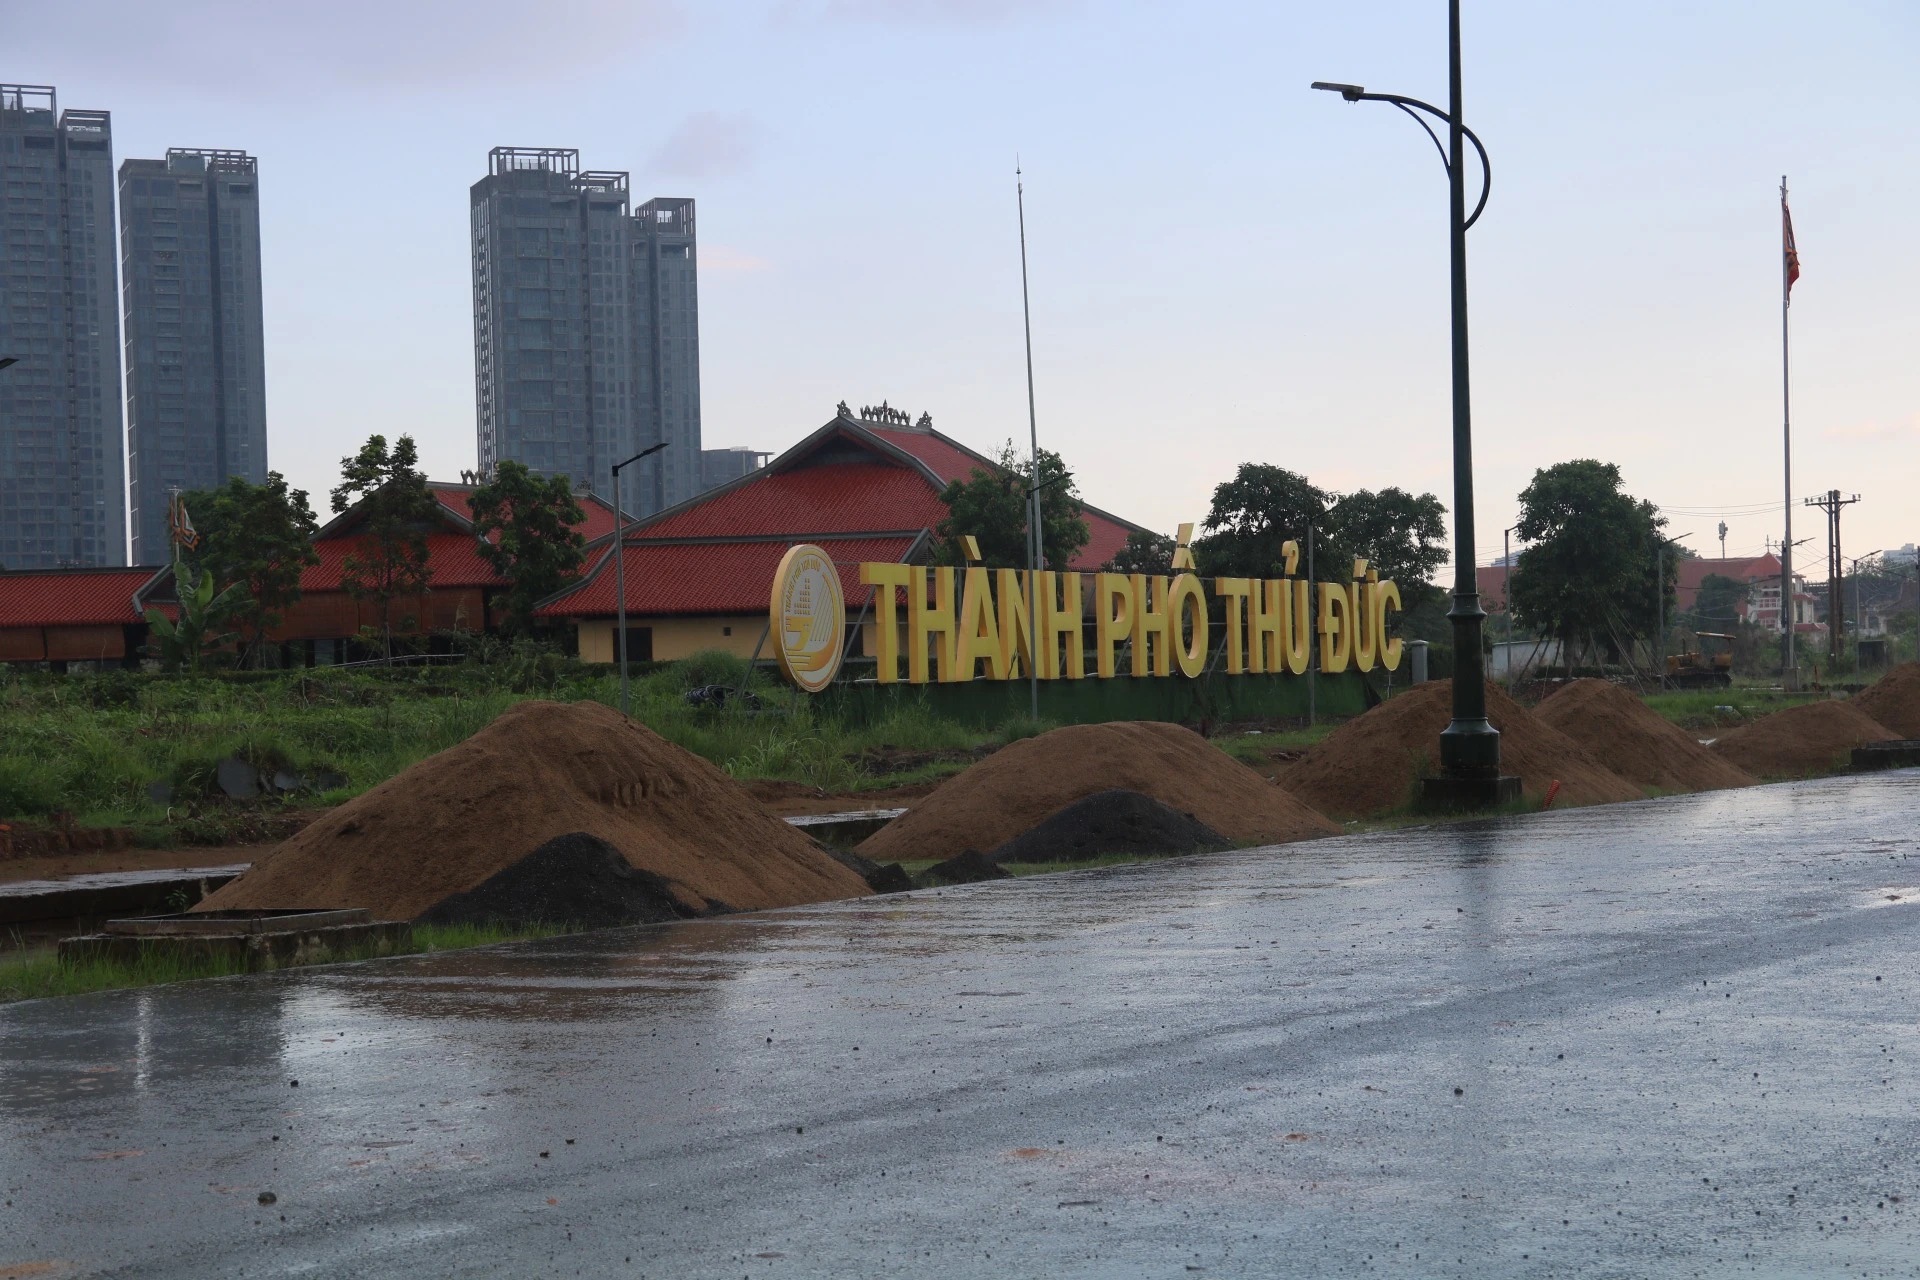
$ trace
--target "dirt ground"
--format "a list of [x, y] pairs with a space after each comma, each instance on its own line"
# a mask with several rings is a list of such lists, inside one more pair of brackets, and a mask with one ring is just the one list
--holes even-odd
[[742, 783], [753, 797], [772, 813], [781, 817], [801, 816], [887, 808], [910, 807], [935, 790], [939, 783], [929, 782], [848, 793], [829, 792], [799, 783], [782, 781], [755, 780]]
[[275, 845], [200, 846], [165, 849], [138, 849], [0, 860], [0, 883], [60, 878], [65, 876], [106, 872], [185, 869], [250, 863]]

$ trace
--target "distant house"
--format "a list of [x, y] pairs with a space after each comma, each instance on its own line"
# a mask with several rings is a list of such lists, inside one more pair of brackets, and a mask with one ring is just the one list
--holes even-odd
[[[156, 607], [170, 617], [176, 614], [172, 568], [164, 566], [0, 572], [0, 662], [137, 664], [147, 642], [146, 608]], [[474, 486], [436, 483], [431, 486], [438, 503], [434, 527], [427, 531], [430, 585], [426, 595], [390, 601], [388, 615], [397, 634], [420, 635], [449, 630], [487, 631], [498, 623], [493, 600], [508, 584], [478, 552], [468, 500]], [[364, 542], [362, 510], [356, 505], [321, 528], [313, 541], [320, 562], [302, 571], [302, 595], [268, 636], [285, 664], [301, 666], [342, 662], [353, 656], [364, 627], [380, 629], [379, 606], [352, 598], [343, 587], [345, 559]], [[580, 530], [588, 540], [610, 536], [614, 522], [612, 507], [592, 494], [577, 495], [587, 516]]]

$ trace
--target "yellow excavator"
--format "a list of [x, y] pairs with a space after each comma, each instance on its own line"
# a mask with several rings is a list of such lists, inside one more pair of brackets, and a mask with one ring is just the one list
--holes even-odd
[[1682, 653], [1667, 656], [1667, 676], [1669, 684], [1681, 688], [1730, 687], [1734, 636], [1727, 633], [1698, 632], [1699, 651], [1693, 651], [1683, 647]]

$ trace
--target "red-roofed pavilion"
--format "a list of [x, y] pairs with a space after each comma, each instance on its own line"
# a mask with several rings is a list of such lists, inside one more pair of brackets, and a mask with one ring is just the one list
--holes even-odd
[[[624, 551], [628, 627], [633, 658], [674, 659], [711, 647], [751, 656], [766, 626], [773, 575], [784, 552], [796, 543], [816, 543], [833, 556], [850, 612], [858, 612], [872, 590], [859, 582], [858, 564], [871, 561], [924, 563], [930, 554], [934, 528], [948, 513], [938, 494], [953, 480], [964, 480], [973, 470], [998, 471], [997, 463], [927, 426], [870, 422], [843, 412], [759, 470], [629, 526]], [[612, 538], [594, 544], [584, 581], [542, 603], [538, 615], [575, 624], [583, 661], [612, 661], [618, 604]], [[1113, 558], [1139, 526], [1088, 506], [1083, 512], [1091, 537], [1070, 568], [1090, 572]]]

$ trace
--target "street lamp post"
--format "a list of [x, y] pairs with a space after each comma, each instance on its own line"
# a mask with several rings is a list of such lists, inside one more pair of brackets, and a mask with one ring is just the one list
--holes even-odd
[[668, 441], [661, 441], [612, 466], [615, 525], [614, 533], [618, 606], [618, 629], [616, 635], [619, 648], [621, 713], [625, 716], [630, 714], [628, 656], [624, 567], [624, 523], [619, 482], [621, 469], [668, 447]]
[[[1455, 542], [1454, 600], [1448, 616], [1453, 630], [1452, 720], [1440, 736], [1440, 775], [1420, 780], [1422, 807], [1453, 810], [1488, 808], [1520, 798], [1520, 779], [1501, 772], [1500, 735], [1487, 719], [1482, 637], [1485, 613], [1480, 603], [1476, 580], [1466, 279], [1466, 231], [1483, 211], [1490, 188], [1490, 168], [1483, 145], [1463, 123], [1459, 0], [1449, 0], [1449, 111], [1403, 95], [1372, 93], [1357, 85], [1315, 82], [1312, 88], [1339, 93], [1347, 102], [1380, 101], [1392, 104], [1420, 124], [1441, 152], [1449, 179], [1450, 219], [1452, 390]], [[1467, 213], [1465, 191], [1465, 149], [1469, 142], [1479, 156], [1484, 185], [1472, 213]], [[1449, 144], [1444, 147], [1419, 112], [1446, 124]]]

